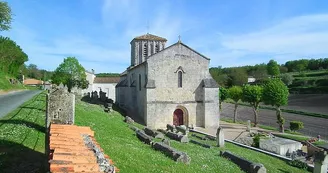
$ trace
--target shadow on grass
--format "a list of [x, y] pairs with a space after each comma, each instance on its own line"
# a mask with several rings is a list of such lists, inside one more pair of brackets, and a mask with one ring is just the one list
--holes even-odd
[[141, 117], [136, 116], [135, 111], [127, 111], [118, 106], [119, 105], [112, 102], [114, 101], [110, 99], [104, 100], [106, 101], [101, 101], [101, 99], [92, 100], [88, 95], [81, 98], [81, 101], [91, 104], [100, 105], [105, 106], [106, 103], [112, 103], [112, 109], [115, 111], [120, 113], [123, 117], [128, 116], [130, 117], [137, 123], [145, 126], [145, 123]]
[[35, 151], [25, 146], [14, 142], [4, 140], [0, 140], [0, 168], [1, 172], [12, 173], [41, 173], [47, 172], [49, 167], [47, 161], [48, 160], [45, 154], [37, 151]]
[[28, 127], [32, 128], [40, 132], [45, 133], [45, 127], [43, 126], [39, 126], [41, 125], [32, 122], [21, 120], [0, 120], [0, 123], [1, 125], [6, 123], [7, 124], [23, 125], [27, 126]]
[[19, 108], [24, 109], [31, 109], [38, 110], [44, 112], [47, 110], [43, 109], [27, 106], [23, 106]]
[[285, 171], [285, 170], [279, 168], [278, 170], [283, 173], [291, 173], [289, 171]]

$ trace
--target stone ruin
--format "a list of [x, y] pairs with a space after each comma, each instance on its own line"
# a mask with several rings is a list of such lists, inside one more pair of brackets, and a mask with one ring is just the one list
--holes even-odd
[[47, 128], [49, 127], [50, 123], [57, 124], [74, 124], [75, 108], [75, 95], [71, 93], [69, 93], [66, 87], [65, 87], [61, 84], [60, 86], [50, 90], [47, 96], [47, 107], [46, 122]]

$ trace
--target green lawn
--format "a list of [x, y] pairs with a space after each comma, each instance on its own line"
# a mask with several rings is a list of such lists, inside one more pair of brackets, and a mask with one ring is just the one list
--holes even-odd
[[[165, 172], [225, 172], [241, 172], [238, 166], [226, 159], [219, 156], [219, 149], [215, 147], [207, 149], [194, 144], [182, 144], [171, 140], [171, 146], [179, 150], [187, 153], [191, 157], [191, 161], [190, 165], [175, 162], [161, 153], [152, 149], [149, 145], [144, 144], [138, 140], [134, 133], [123, 120], [123, 118], [117, 111], [110, 114], [104, 112], [102, 108], [96, 105], [91, 105], [77, 100], [76, 107], [76, 114], [75, 119], [77, 125], [90, 126], [95, 132], [95, 137], [105, 151], [113, 160], [122, 173]], [[45, 123], [45, 93], [41, 93], [12, 112], [4, 118], [0, 119], [0, 172], [46, 172], [47, 164], [47, 158], [44, 153], [45, 141], [44, 127]], [[242, 148], [232, 144], [226, 143], [225, 149], [250, 160], [264, 164], [269, 172], [307, 172], [288, 165], [283, 161], [254, 151]], [[207, 141], [211, 145], [215, 145], [215, 141]], [[140, 127], [141, 125], [135, 124]]]
[[[129, 128], [127, 124], [123, 122], [123, 118], [117, 111], [109, 114], [104, 112], [103, 109], [96, 105], [92, 105], [82, 102], [77, 102], [76, 107], [76, 112], [75, 121], [77, 125], [90, 126], [95, 132], [95, 137], [105, 151], [113, 160], [122, 173], [129, 172], [127, 173], [139, 172], [137, 173], [150, 172], [209, 172], [213, 173], [226, 172], [241, 172], [238, 166], [226, 159], [219, 156], [219, 149], [215, 147], [207, 149], [191, 143], [183, 144], [171, 140], [171, 146], [181, 151], [186, 152], [191, 158], [191, 162], [189, 166], [182, 163], [177, 163], [172, 160], [161, 153], [152, 149], [149, 145], [144, 144], [138, 140], [133, 131]], [[246, 158], [250, 160], [264, 164], [268, 171], [269, 172], [293, 172], [297, 173], [306, 171], [287, 165], [284, 161], [278, 159], [264, 154], [243, 148], [237, 146], [226, 142], [226, 149], [238, 155]], [[209, 144], [215, 145], [215, 141], [208, 141]]]
[[44, 153], [45, 141], [45, 109], [46, 105], [45, 98], [45, 93], [41, 93], [25, 103], [17, 109], [9, 114], [5, 117], [0, 120], [0, 172], [46, 172], [46, 166], [47, 158]]

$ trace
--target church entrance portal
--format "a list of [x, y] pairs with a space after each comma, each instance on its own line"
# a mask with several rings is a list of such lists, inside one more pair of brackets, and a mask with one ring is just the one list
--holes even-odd
[[183, 115], [184, 117], [183, 113], [184, 114], [182, 110], [181, 109], [177, 109], [174, 111], [173, 120], [173, 125], [177, 126], [182, 125], [184, 124]]

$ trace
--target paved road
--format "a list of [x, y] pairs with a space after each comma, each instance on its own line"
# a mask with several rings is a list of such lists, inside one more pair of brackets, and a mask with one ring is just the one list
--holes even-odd
[[18, 107], [25, 102], [30, 99], [37, 94], [43, 91], [39, 90], [27, 90], [25, 91], [20, 91], [2, 95], [0, 95], [0, 118], [4, 117], [6, 115], [17, 108]]
[[[311, 136], [316, 137], [317, 135], [321, 135], [321, 137], [328, 140], [328, 119], [314, 117], [295, 114], [282, 112], [283, 115], [286, 121], [285, 124], [285, 129], [289, 128], [289, 122], [295, 120], [302, 121], [304, 124], [304, 129], [300, 130], [301, 133]], [[259, 123], [263, 125], [273, 126], [274, 127], [278, 127], [278, 124], [276, 122], [276, 116], [275, 111], [270, 110], [260, 109], [259, 114]], [[254, 118], [254, 116], [253, 112], [251, 108], [246, 106], [240, 106], [239, 104], [238, 108], [238, 112], [237, 119], [245, 121], [250, 120], [253, 122]], [[221, 116], [221, 117], [226, 118], [233, 118], [233, 114], [234, 106], [233, 104], [223, 103], [222, 107]]]

